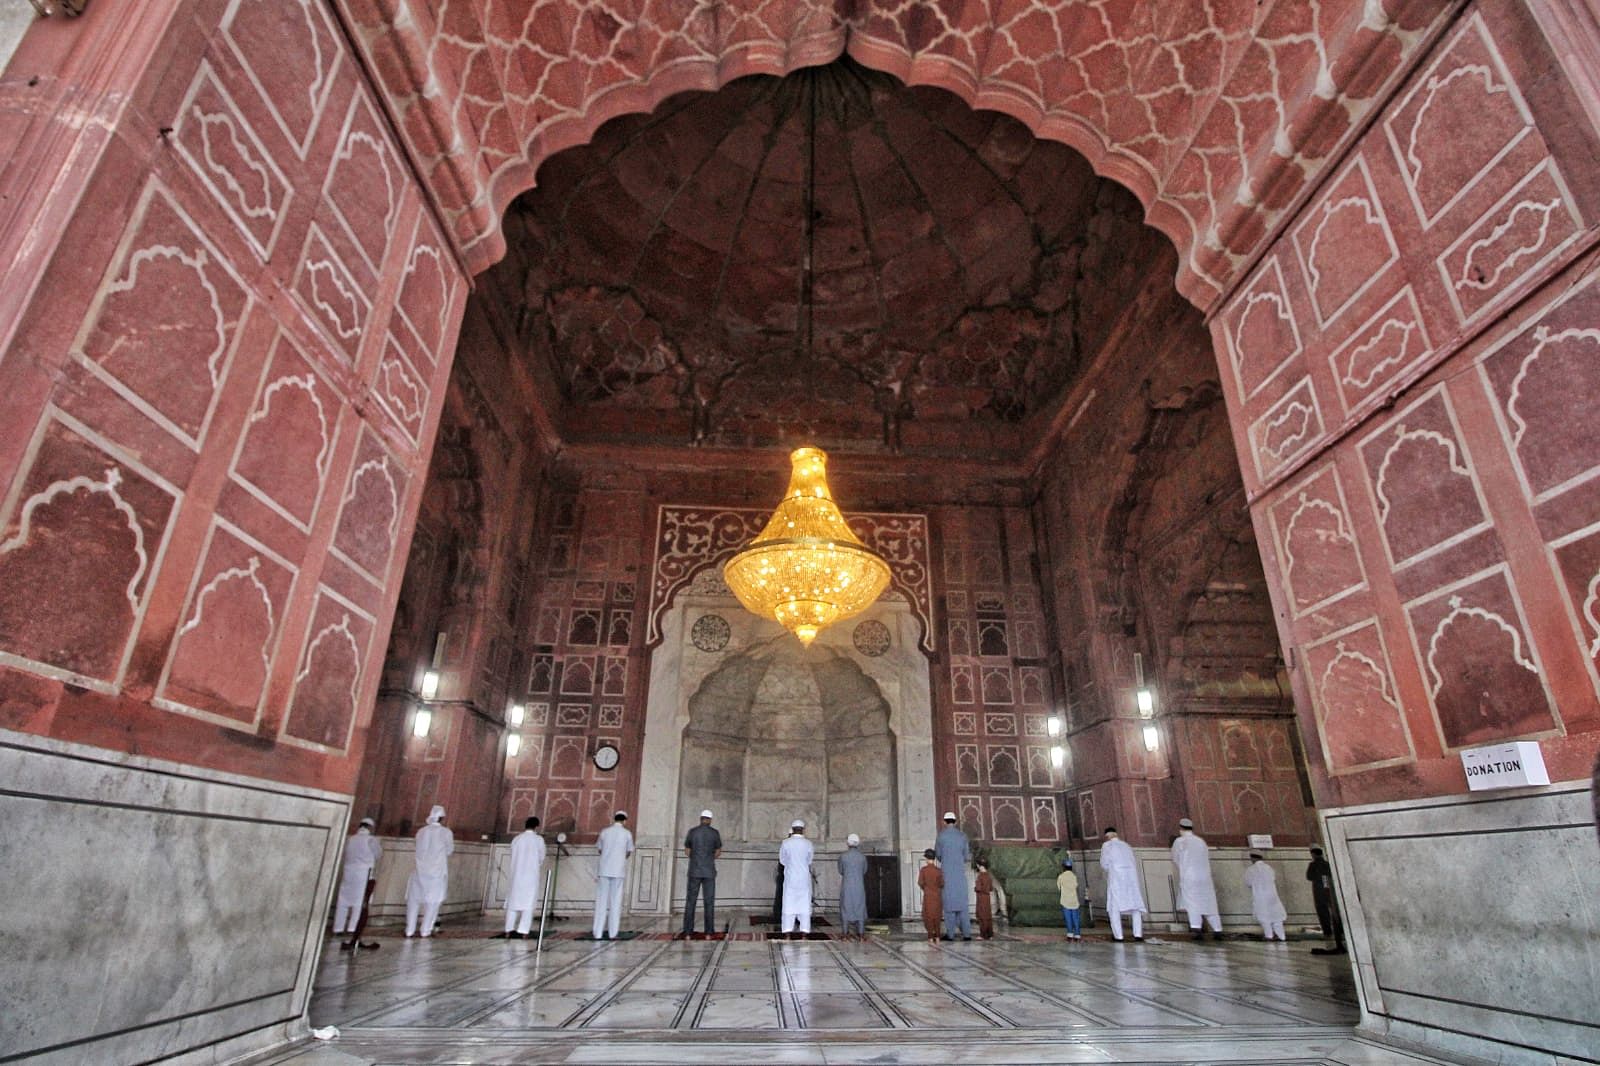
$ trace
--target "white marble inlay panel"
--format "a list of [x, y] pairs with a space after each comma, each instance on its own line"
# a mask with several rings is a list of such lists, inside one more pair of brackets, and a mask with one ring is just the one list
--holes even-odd
[[[1590, 1056], [1600, 1040], [1595, 981], [1600, 972], [1600, 908], [1595, 902], [1600, 866], [1587, 783], [1576, 782], [1488, 798], [1465, 797], [1329, 811], [1324, 817], [1363, 1001], [1365, 1027], [1505, 1061], [1549, 1061], [1526, 1053]], [[1454, 1034], [1472, 1034], [1473, 1048], [1462, 1047]]]
[[0, 995], [5, 1021], [0, 1027], [0, 1059], [37, 1053], [49, 1061], [119, 1063], [174, 1055], [259, 1030], [257, 1047], [277, 1039], [274, 1028], [302, 1016], [349, 810], [349, 798], [0, 731], [0, 869], [5, 870], [6, 918], [0, 929]]

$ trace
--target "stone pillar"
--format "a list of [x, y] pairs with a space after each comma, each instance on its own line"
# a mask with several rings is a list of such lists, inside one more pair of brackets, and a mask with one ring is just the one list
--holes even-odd
[[[1600, 869], [1584, 794], [1600, 736], [1600, 436], [1593, 397], [1600, 395], [1600, 278], [1592, 257], [1600, 206], [1592, 71], [1571, 67], [1596, 53], [1592, 19], [1585, 40], [1549, 39], [1523, 3], [1477, 3], [1462, 10], [1212, 321], [1254, 520], [1270, 578], [1320, 807], [1339, 877], [1368, 1027], [1514, 1062], [1593, 1051], [1592, 992], [1571, 978], [1600, 964], [1595, 917], [1572, 901], [1591, 897]], [[1506, 794], [1468, 795], [1459, 751], [1512, 738], [1538, 741], [1554, 785]]]
[[[0, 260], [9, 264], [0, 299], [0, 708], [12, 783], [28, 780], [29, 799], [0, 802], [11, 825], [0, 863], [40, 879], [10, 900], [7, 928], [25, 931], [30, 968], [9, 988], [0, 1057], [41, 1053], [72, 1040], [71, 1058], [129, 1062], [201, 1048], [217, 1058], [267, 1045], [300, 1029], [349, 806], [466, 285], [333, 11], [318, 1], [160, 0], [139, 7], [92, 3], [83, 18], [40, 20], [27, 31], [0, 80]], [[62, 994], [98, 1005], [90, 1014], [59, 1012]]]

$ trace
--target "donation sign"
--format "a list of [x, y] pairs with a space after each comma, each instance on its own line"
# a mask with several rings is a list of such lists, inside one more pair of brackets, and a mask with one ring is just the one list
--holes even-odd
[[1538, 743], [1524, 741], [1463, 750], [1460, 753], [1469, 788], [1474, 791], [1549, 784], [1549, 778]]

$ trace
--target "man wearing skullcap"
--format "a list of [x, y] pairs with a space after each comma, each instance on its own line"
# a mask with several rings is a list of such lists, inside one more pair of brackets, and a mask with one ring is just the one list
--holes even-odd
[[852, 832], [846, 839], [847, 849], [838, 858], [838, 869], [841, 881], [840, 896], [841, 921], [845, 936], [864, 936], [867, 915], [865, 883], [867, 859], [860, 849], [860, 837]]
[[797, 926], [802, 936], [811, 933], [812, 896], [812, 878], [811, 865], [815, 849], [805, 835], [805, 822], [797, 819], [791, 823], [791, 832], [780, 848], [779, 861], [783, 868], [782, 916], [779, 932], [787, 935]]
[[1104, 840], [1098, 860], [1107, 880], [1106, 909], [1114, 940], [1123, 941], [1122, 914], [1130, 912], [1134, 941], [1142, 942], [1142, 915], [1146, 908], [1142, 893], [1137, 860], [1130, 846], [1123, 841], [1114, 827], [1104, 829]]
[[1179, 909], [1186, 910], [1193, 939], [1200, 940], [1203, 936], [1202, 918], [1211, 925], [1213, 939], [1220, 940], [1222, 930], [1216, 893], [1211, 871], [1208, 847], [1204, 839], [1194, 833], [1192, 820], [1184, 818], [1179, 821], [1179, 835], [1170, 848], [1171, 860], [1178, 879]]
[[613, 824], [599, 834], [597, 844], [599, 853], [596, 880], [596, 893], [592, 935], [595, 940], [607, 939], [616, 940], [619, 930], [623, 891], [630, 856], [635, 849], [633, 836], [626, 826], [628, 813], [619, 810], [614, 815]]
[[943, 817], [944, 826], [938, 833], [934, 849], [938, 858], [944, 879], [943, 900], [945, 940], [953, 940], [958, 929], [963, 940], [971, 941], [971, 924], [968, 903], [968, 887], [966, 869], [971, 860], [970, 846], [966, 835], [956, 824], [956, 814], [947, 811]]
[[681, 934], [686, 937], [694, 933], [694, 914], [698, 895], [704, 894], [704, 932], [708, 935], [715, 933], [715, 885], [716, 873], [715, 860], [720, 857], [723, 844], [719, 831], [712, 826], [713, 812], [707, 809], [701, 811], [699, 823], [688, 831], [684, 843], [685, 852], [688, 859], [687, 884], [684, 919]]
[[343, 868], [335, 915], [334, 933], [355, 932], [366, 900], [369, 882], [376, 877], [375, 868], [382, 850], [378, 840], [373, 834], [375, 820], [368, 817], [362, 819], [355, 833], [348, 838], [343, 852]]
[[422, 919], [420, 936], [430, 937], [437, 922], [437, 915], [448, 891], [448, 859], [453, 850], [453, 833], [442, 824], [446, 811], [441, 805], [431, 807], [426, 823], [416, 834], [414, 870], [409, 879], [406, 894], [406, 938], [417, 933], [420, 910]]

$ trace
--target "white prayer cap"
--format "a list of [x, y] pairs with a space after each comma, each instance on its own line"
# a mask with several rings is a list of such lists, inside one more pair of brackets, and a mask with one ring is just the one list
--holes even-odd
[[707, 809], [701, 811], [699, 817], [706, 819], [711, 819], [714, 817], [712, 811]]
[[619, 809], [614, 813], [614, 820], [617, 818], [625, 819], [629, 818], [627, 812]]
[[851, 847], [859, 846], [860, 842], [860, 838], [856, 833], [852, 833], [847, 836], [846, 844]]
[[801, 829], [805, 828], [805, 820], [797, 819], [791, 822], [790, 829]]
[[954, 812], [948, 811], [943, 814], [943, 820], [947, 822], [954, 822], [958, 820]]
[[433, 805], [427, 818], [427, 824], [436, 824], [444, 818], [446, 813], [445, 808], [441, 805]]
[[374, 828], [376, 824], [374, 819], [371, 816], [362, 818], [359, 825]]
[[1191, 819], [1187, 818], [1184, 818], [1179, 820], [1178, 826], [1183, 829], [1193, 829], [1193, 823]]

